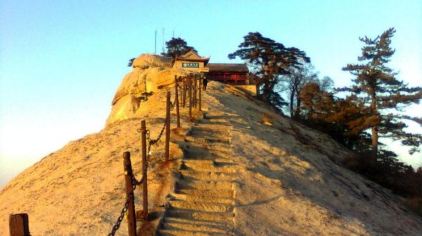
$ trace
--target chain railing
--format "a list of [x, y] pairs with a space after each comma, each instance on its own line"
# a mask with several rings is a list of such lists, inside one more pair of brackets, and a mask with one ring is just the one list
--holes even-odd
[[[141, 180], [137, 180], [133, 173], [129, 151], [123, 153], [126, 190], [126, 200], [115, 223], [113, 225], [111, 231], [107, 236], [114, 236], [119, 229], [126, 213], [128, 224], [128, 236], [137, 236], [136, 219], [134, 200], [135, 196], [134, 192], [138, 185], [142, 185], [143, 210], [141, 215], [144, 221], [148, 219], [148, 191], [147, 170], [150, 159], [152, 146], [157, 145], [166, 130], [165, 147], [165, 160], [169, 161], [170, 124], [170, 111], [176, 108], [177, 128], [180, 128], [179, 99], [179, 91], [183, 109], [189, 101], [189, 120], [193, 121], [192, 108], [194, 107], [201, 111], [201, 95], [202, 79], [199, 77], [175, 77], [175, 96], [173, 104], [170, 100], [171, 93], [167, 91], [166, 110], [166, 119], [156, 139], [151, 138], [150, 130], [146, 129], [145, 119], [141, 121], [142, 161], [142, 176]], [[11, 235], [30, 235], [29, 230], [29, 225], [28, 214], [22, 213], [20, 214], [11, 214], [9, 217], [9, 228]], [[141, 98], [146, 101], [151, 93], [143, 93]], [[179, 83], [181, 85], [179, 90]]]
[[[175, 77], [175, 91], [174, 102], [170, 101], [171, 94], [167, 91], [166, 108], [166, 116], [165, 121], [156, 138], [155, 139], [151, 138], [151, 132], [148, 128], [147, 130], [144, 119], [141, 123], [142, 145], [142, 179], [139, 181], [134, 177], [131, 169], [130, 158], [126, 158], [125, 159], [125, 174], [130, 176], [130, 184], [126, 183], [127, 198], [125, 203], [115, 224], [113, 225], [112, 230], [109, 236], [114, 236], [119, 228], [121, 223], [124, 218], [124, 214], [128, 213], [128, 227], [130, 236], [136, 236], [136, 219], [133, 217], [129, 217], [134, 210], [134, 206], [133, 201], [134, 197], [133, 193], [137, 185], [143, 184], [143, 207], [142, 216], [144, 220], [147, 220], [148, 214], [147, 173], [148, 163], [152, 154], [152, 146], [157, 145], [163, 136], [165, 130], [166, 131], [165, 148], [165, 160], [169, 161], [170, 122], [170, 113], [175, 107], [176, 109], [177, 127], [180, 128], [179, 101], [179, 83], [182, 83], [180, 94], [184, 105], [185, 105], [185, 97], [188, 92], [189, 110], [189, 120], [192, 121], [192, 108], [197, 106], [199, 111], [201, 108], [201, 94], [202, 80], [197, 77], [193, 78], [191, 77], [179, 78]], [[126, 169], [130, 167], [130, 170]], [[130, 157], [130, 154], [127, 154]]]
[[114, 236], [116, 232], [117, 232], [120, 227], [122, 220], [123, 222], [124, 216], [124, 215], [128, 210], [129, 200], [131, 199], [127, 199], [123, 207], [117, 220], [113, 226], [111, 232], [107, 235], [110, 236]]
[[[124, 218], [124, 215], [128, 210], [129, 203], [131, 198], [133, 198], [134, 198], [134, 194], [132, 192], [131, 194], [130, 193], [131, 197], [127, 199], [120, 213], [120, 214], [112, 228], [112, 231], [107, 235], [110, 236], [114, 236], [117, 231], [119, 228]], [[143, 178], [140, 180], [139, 181], [132, 175], [132, 183], [133, 189], [132, 187], [133, 192], [134, 192], [137, 186], [142, 184], [144, 180]]]

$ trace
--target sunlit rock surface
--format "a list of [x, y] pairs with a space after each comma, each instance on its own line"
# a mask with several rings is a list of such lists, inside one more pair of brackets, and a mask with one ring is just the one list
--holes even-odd
[[133, 60], [132, 71], [128, 72], [125, 76], [116, 92], [112, 102], [112, 110], [107, 120], [107, 125], [119, 121], [132, 118], [141, 118], [142, 103], [142, 96], [151, 95], [159, 89], [168, 86], [173, 86], [175, 76], [185, 75], [184, 71], [172, 68], [172, 63], [171, 58], [162, 57], [157, 55], [143, 54]]

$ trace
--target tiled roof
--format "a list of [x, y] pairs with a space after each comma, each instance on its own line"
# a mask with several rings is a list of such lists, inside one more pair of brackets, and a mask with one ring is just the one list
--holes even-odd
[[248, 67], [245, 65], [247, 64], [235, 63], [208, 63], [209, 72], [248, 72]]

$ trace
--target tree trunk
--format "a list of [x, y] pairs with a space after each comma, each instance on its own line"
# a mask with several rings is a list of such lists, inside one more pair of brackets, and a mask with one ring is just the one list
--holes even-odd
[[376, 163], [377, 159], [378, 145], [378, 126], [373, 126], [371, 132], [372, 130], [371, 134], [372, 146], [371, 158], [373, 163]]
[[295, 115], [295, 119], [298, 119], [300, 115], [300, 111], [301, 101], [299, 94], [300, 93], [297, 93], [296, 98], [296, 104]]
[[[377, 123], [372, 127], [371, 132], [371, 144], [372, 148], [371, 153], [371, 161], [374, 165], [375, 164], [377, 160], [378, 148], [378, 120]], [[377, 115], [377, 106], [375, 90], [374, 89], [371, 95], [371, 112], [373, 115]]]
[[290, 98], [290, 117], [293, 118], [295, 113], [294, 110], [294, 106], [293, 106], [295, 91], [291, 91]]
[[271, 103], [270, 98], [269, 100], [270, 92], [270, 86], [268, 81], [264, 81], [263, 83], [263, 87], [262, 100], [268, 103]]

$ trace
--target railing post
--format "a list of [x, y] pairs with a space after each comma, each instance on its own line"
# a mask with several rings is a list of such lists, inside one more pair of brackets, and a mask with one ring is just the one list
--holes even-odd
[[195, 78], [193, 75], [192, 80], [192, 108], [196, 107], [195, 106]]
[[166, 120], [165, 118], [166, 126], [166, 131], [165, 129], [166, 134], [165, 147], [165, 160], [168, 161], [169, 159], [169, 151], [170, 133], [170, 98], [171, 94], [169, 90], [167, 93], [166, 110]]
[[128, 201], [127, 214], [128, 230], [129, 236], [136, 236], [136, 220], [134, 202], [134, 195], [132, 181], [133, 175], [130, 157], [130, 152], [124, 152], [123, 154], [124, 162], [123, 160], [124, 166], [125, 179], [126, 191], [126, 200]]
[[192, 80], [190, 77], [189, 80], [188, 84], [189, 90], [189, 118], [192, 122]]
[[10, 236], [30, 236], [29, 227], [29, 223], [28, 214], [24, 213], [19, 213], [21, 214], [11, 214], [9, 217], [9, 228]]
[[177, 124], [177, 128], [180, 128], [181, 127], [180, 122], [179, 105], [179, 101], [178, 84], [178, 79], [176, 75], [175, 77], [175, 97], [176, 105], [175, 103], [176, 109], [176, 114]]
[[187, 80], [185, 77], [183, 80], [183, 88], [182, 101], [182, 105], [184, 109], [186, 105], [186, 101], [187, 85]]
[[198, 106], [199, 105], [198, 107], [199, 111], [202, 111], [202, 77], [200, 77], [199, 80], [199, 86], [198, 84], [199, 90], [199, 102]]
[[196, 109], [197, 105], [197, 77], [195, 74], [194, 79], [194, 85], [193, 89], [194, 88], [193, 103], [193, 107], [195, 107]]
[[143, 197], [142, 195], [143, 203], [143, 211], [142, 217], [145, 221], [146, 220], [148, 216], [148, 191], [147, 170], [148, 166], [147, 153], [147, 149], [146, 136], [147, 132], [146, 128], [146, 124], [145, 120], [141, 120], [141, 132], [142, 138], [141, 136], [142, 152], [142, 168], [143, 192], [142, 190]]

